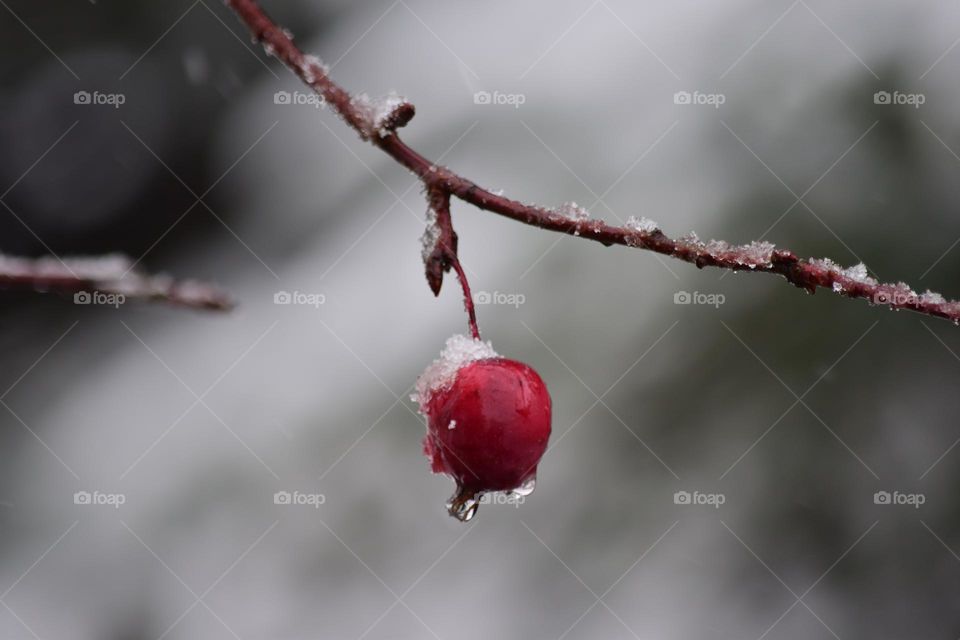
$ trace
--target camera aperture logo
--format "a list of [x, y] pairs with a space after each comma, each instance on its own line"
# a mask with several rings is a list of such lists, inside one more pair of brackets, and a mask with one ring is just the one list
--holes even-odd
[[679, 91], [674, 94], [673, 101], [675, 105], [686, 105], [711, 106], [718, 110], [726, 101], [726, 96], [722, 93], [706, 93], [698, 91], [689, 92], [687, 91]]
[[699, 491], [690, 492], [681, 490], [674, 493], [673, 497], [673, 501], [675, 505], [704, 506], [711, 506], [717, 509], [727, 501], [724, 493], [703, 493]]
[[492, 292], [480, 291], [475, 296], [475, 303], [478, 305], [503, 305], [512, 306], [517, 309], [526, 302], [525, 294], [519, 293], [508, 293], [496, 291]]
[[875, 105], [881, 105], [911, 106], [918, 110], [926, 101], [925, 94], [919, 93], [904, 93], [896, 90], [892, 92], [882, 90], [875, 92], [873, 100]]
[[95, 305], [112, 306], [117, 309], [126, 302], [125, 294], [96, 291], [79, 291], [74, 294], [74, 304], [83, 305]]
[[925, 494], [919, 493], [904, 493], [897, 491], [891, 492], [882, 490], [874, 493], [873, 502], [877, 505], [886, 505], [909, 506], [919, 509], [926, 501]]
[[95, 506], [111, 506], [118, 510], [121, 506], [126, 503], [126, 498], [125, 494], [119, 493], [108, 493], [97, 491], [91, 492], [83, 490], [74, 493], [73, 498], [74, 505]]
[[717, 308], [725, 303], [725, 295], [720, 293], [710, 293], [679, 291], [673, 295], [674, 304], [679, 305], [702, 305], [713, 306]]
[[88, 106], [111, 106], [118, 109], [125, 104], [126, 100], [125, 94], [119, 93], [104, 93], [97, 91], [90, 92], [82, 90], [75, 93], [73, 97], [74, 104]]
[[489, 92], [487, 91], [479, 91], [474, 94], [473, 98], [474, 104], [481, 105], [508, 106], [512, 106], [517, 109], [526, 102], [526, 98], [525, 94], [519, 93], [505, 93], [498, 91]]
[[279, 291], [274, 294], [273, 298], [274, 304], [281, 305], [294, 305], [311, 306], [318, 308], [325, 303], [326, 299], [324, 294], [295, 291], [291, 292], [285, 291]]
[[306, 493], [298, 491], [288, 492], [290, 491], [277, 491], [272, 498], [275, 505], [294, 506], [307, 506], [319, 509], [326, 501], [324, 494], [318, 493]]
[[311, 92], [294, 91], [290, 92], [281, 90], [276, 92], [273, 99], [275, 105], [304, 106], [310, 106], [316, 109], [322, 109], [327, 103], [323, 97]]
[[[890, 287], [886, 285], [881, 285], [882, 288], [874, 294], [872, 299], [874, 304], [879, 305], [908, 305], [921, 303], [925, 301], [925, 295], [918, 294], [905, 288]], [[927, 296], [931, 295], [928, 292]]]

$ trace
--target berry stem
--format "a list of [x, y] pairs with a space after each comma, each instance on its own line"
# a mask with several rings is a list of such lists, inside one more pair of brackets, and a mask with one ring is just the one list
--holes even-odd
[[464, 299], [464, 306], [468, 315], [468, 319], [472, 337], [476, 340], [480, 340], [481, 338], [477, 322], [475, 307], [470, 288], [466, 275], [457, 256], [454, 253], [451, 264], [457, 275], [463, 291]]
[[472, 337], [476, 340], [480, 339], [474, 303], [467, 277], [458, 258], [458, 237], [452, 225], [450, 192], [437, 188], [432, 188], [427, 191], [428, 207], [428, 226], [424, 238], [425, 247], [424, 254], [424, 261], [428, 283], [435, 295], [439, 295], [443, 279], [443, 274], [453, 268], [457, 275], [463, 291], [465, 309], [467, 313]]

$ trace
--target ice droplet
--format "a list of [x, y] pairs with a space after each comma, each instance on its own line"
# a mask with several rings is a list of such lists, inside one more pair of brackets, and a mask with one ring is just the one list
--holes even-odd
[[518, 487], [509, 492], [510, 493], [516, 496], [525, 497], [530, 495], [534, 492], [536, 485], [536, 475], [531, 475]]
[[478, 509], [480, 496], [477, 492], [458, 486], [457, 490], [446, 505], [449, 514], [461, 522], [468, 522], [473, 518]]

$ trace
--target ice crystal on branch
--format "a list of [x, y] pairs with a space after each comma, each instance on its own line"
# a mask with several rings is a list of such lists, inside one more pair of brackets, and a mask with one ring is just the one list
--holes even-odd
[[635, 231], [650, 234], [660, 230], [658, 223], [645, 217], [640, 217], [630, 216], [625, 223], [626, 227]]
[[579, 222], [590, 219], [590, 213], [584, 208], [576, 203], [571, 201], [566, 203], [555, 209], [555, 213], [556, 213], [565, 218]]
[[[844, 268], [828, 258], [821, 259], [810, 259], [811, 264], [837, 276], [856, 283], [867, 285], [877, 285], [877, 280], [869, 276], [868, 268], [862, 263], [859, 263], [850, 267]], [[838, 286], [835, 282], [834, 289]]]
[[303, 80], [311, 85], [317, 80], [318, 72], [325, 77], [329, 72], [329, 67], [319, 58], [313, 55], [305, 55], [299, 67]]
[[425, 228], [421, 238], [421, 257], [425, 264], [428, 263], [437, 251], [439, 242], [442, 234], [438, 221], [438, 213], [431, 201], [428, 206], [426, 215]]
[[413, 105], [395, 92], [391, 92], [386, 96], [375, 98], [371, 98], [365, 94], [359, 94], [352, 98], [351, 104], [363, 115], [364, 123], [364, 130], [360, 133], [369, 140], [375, 137], [383, 138], [409, 123], [415, 113]]

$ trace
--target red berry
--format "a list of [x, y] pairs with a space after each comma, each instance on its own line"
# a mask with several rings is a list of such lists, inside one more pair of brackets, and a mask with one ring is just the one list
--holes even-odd
[[465, 521], [474, 516], [480, 496], [488, 492], [510, 492], [526, 496], [532, 491], [538, 464], [546, 449], [551, 429], [551, 402], [546, 386], [535, 370], [525, 364], [497, 356], [489, 345], [463, 336], [455, 336], [449, 340], [442, 356], [419, 378], [417, 398], [428, 421], [424, 452], [431, 461], [433, 472], [450, 475], [457, 482], [457, 491], [448, 505], [451, 515]]

